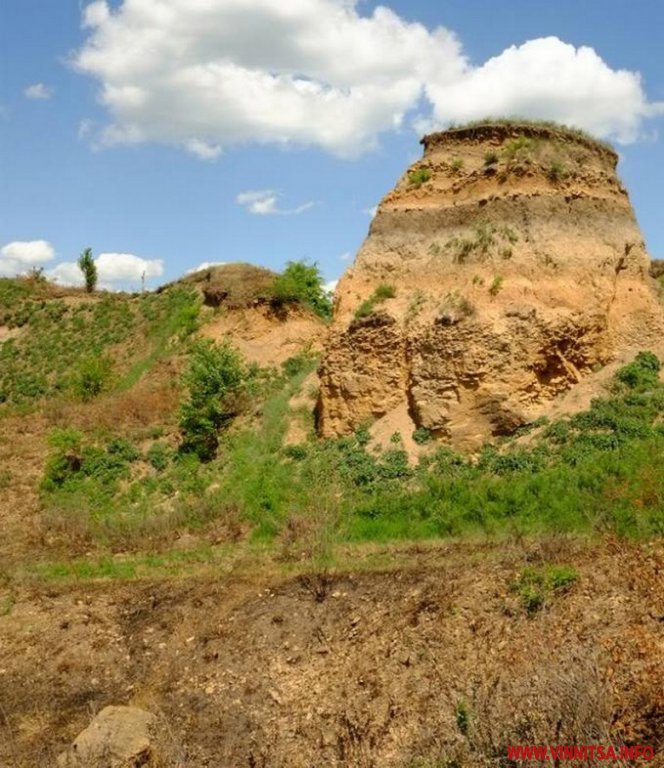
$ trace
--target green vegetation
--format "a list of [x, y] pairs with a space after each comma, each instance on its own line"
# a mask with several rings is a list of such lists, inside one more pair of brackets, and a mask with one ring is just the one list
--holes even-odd
[[195, 453], [201, 461], [209, 461], [216, 455], [221, 427], [227, 427], [240, 410], [241, 392], [246, 383], [248, 376], [241, 358], [227, 341], [218, 346], [207, 340], [201, 340], [192, 345], [189, 367], [184, 381], [190, 395], [181, 407], [180, 424], [182, 435], [181, 451]]
[[496, 275], [488, 289], [489, 294], [493, 297], [497, 296], [501, 289], [504, 281], [504, 278], [500, 275]]
[[303, 262], [295, 261], [290, 261], [283, 272], [275, 278], [273, 286], [273, 299], [278, 303], [299, 302], [306, 306], [324, 319], [330, 319], [332, 314], [332, 304], [323, 287], [323, 279], [317, 264], [309, 265]]
[[408, 181], [411, 186], [418, 188], [430, 180], [432, 175], [430, 169], [425, 167], [420, 167], [408, 174]]
[[578, 573], [573, 567], [562, 565], [547, 565], [538, 568], [530, 567], [523, 570], [516, 581], [512, 584], [512, 588], [518, 595], [521, 604], [527, 615], [532, 615], [542, 608], [552, 596], [566, 593], [578, 579]]
[[564, 179], [568, 174], [566, 169], [563, 163], [559, 161], [553, 161], [550, 165], [547, 172], [547, 177], [552, 183], [556, 183]]
[[482, 223], [473, 228], [471, 236], [453, 237], [444, 245], [445, 249], [451, 251], [455, 262], [460, 263], [466, 263], [472, 256], [476, 256], [479, 261], [485, 261], [497, 252], [504, 258], [504, 250], [518, 241], [518, 236], [512, 228], [506, 225], [499, 227], [486, 223]]
[[470, 723], [470, 713], [467, 704], [462, 700], [457, 703], [455, 710], [455, 718], [458, 729], [464, 736], [468, 735]]
[[462, 158], [455, 158], [451, 163], [451, 169], [456, 173], [460, 172], [463, 168], [464, 166], [464, 162]]
[[457, 292], [453, 292], [446, 295], [440, 310], [439, 316], [444, 322], [453, 323], [465, 318], [473, 316], [476, 312], [476, 308], [468, 299]]
[[175, 287], [158, 294], [145, 294], [132, 299], [119, 294], [106, 294], [95, 300], [78, 297], [74, 301], [58, 297], [42, 286], [26, 280], [0, 279], [0, 324], [21, 331], [0, 345], [0, 403], [30, 403], [46, 397], [72, 395], [78, 399], [88, 400], [106, 390], [129, 388], [165, 354], [174, 352], [177, 345], [195, 330], [201, 301], [192, 288]]
[[[642, 537], [664, 534], [664, 480], [659, 468], [664, 458], [664, 387], [653, 375], [660, 362], [650, 353], [643, 353], [618, 372], [609, 396], [595, 400], [589, 410], [538, 428], [526, 446], [514, 439], [486, 448], [473, 458], [433, 445], [417, 467], [411, 466], [399, 442], [379, 452], [369, 449], [367, 428], [341, 440], [311, 440], [288, 448], [282, 447], [288, 424], [289, 401], [316, 362], [296, 367], [297, 373], [248, 377], [261, 388], [262, 405], [255, 419], [235, 421], [231, 429], [223, 429], [229, 406], [215, 406], [209, 421], [222, 414], [216, 457], [202, 464], [197, 453], [176, 453], [167, 447], [136, 452], [112, 439], [91, 439], [73, 431], [55, 432], [42, 490], [47, 522], [76, 534], [128, 548], [140, 547], [141, 537], [153, 537], [186, 527], [195, 530], [216, 521], [237, 530], [245, 527], [254, 541], [279, 547], [290, 531], [303, 531], [309, 548], [322, 556], [337, 542], [385, 541], [468, 535], [515, 535], [612, 533], [619, 536]], [[234, 357], [223, 354], [225, 373], [208, 385], [209, 350], [204, 353], [200, 375], [204, 384], [201, 409], [206, 414], [209, 392], [235, 391], [238, 380]], [[566, 587], [564, 574], [550, 573], [528, 603], [533, 605]], [[427, 441], [422, 430], [417, 442]], [[533, 586], [530, 576], [523, 584]]]
[[531, 138], [522, 135], [508, 141], [505, 144], [502, 151], [504, 157], [509, 163], [522, 160], [528, 156], [532, 152], [536, 145], [535, 141]]
[[367, 317], [373, 314], [377, 305], [396, 296], [396, 291], [393, 285], [386, 284], [379, 284], [369, 298], [361, 303], [355, 312], [355, 317], [359, 319]]
[[112, 372], [112, 361], [107, 357], [96, 353], [81, 360], [74, 374], [72, 382], [72, 388], [76, 396], [83, 401], [89, 401], [110, 387]]
[[78, 265], [84, 277], [85, 288], [88, 293], [92, 293], [96, 288], [98, 276], [97, 272], [97, 268], [90, 248], [86, 248], [82, 253], [78, 261]]
[[492, 150], [486, 152], [484, 156], [484, 165], [488, 167], [494, 165], [498, 163], [499, 159], [498, 153]]
[[410, 322], [416, 318], [427, 301], [427, 297], [422, 290], [418, 289], [412, 295], [409, 302], [405, 318], [406, 322]]
[[658, 358], [652, 352], [639, 352], [633, 362], [621, 368], [617, 375], [617, 381], [633, 390], [642, 391], [659, 385], [659, 373], [661, 368], [661, 364]]
[[420, 445], [424, 445], [430, 442], [432, 438], [431, 432], [426, 428], [420, 425], [412, 434], [412, 438], [416, 444]]

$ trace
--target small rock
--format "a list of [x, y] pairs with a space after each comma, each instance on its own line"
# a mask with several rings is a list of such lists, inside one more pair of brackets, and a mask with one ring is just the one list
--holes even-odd
[[152, 754], [152, 732], [156, 724], [156, 717], [148, 712], [131, 706], [109, 706], [102, 710], [91, 723], [73, 742], [68, 751], [59, 756], [57, 763], [58, 768], [123, 768], [128, 765], [148, 765]]

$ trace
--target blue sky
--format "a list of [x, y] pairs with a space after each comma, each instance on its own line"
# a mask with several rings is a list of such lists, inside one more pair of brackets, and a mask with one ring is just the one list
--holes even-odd
[[0, 15], [0, 273], [40, 263], [63, 281], [72, 276], [71, 264], [86, 245], [104, 256], [104, 282], [117, 287], [137, 287], [145, 267], [152, 287], [204, 262], [247, 261], [279, 269], [291, 258], [318, 261], [327, 279], [339, 277], [368, 232], [369, 212], [420, 152], [418, 138], [424, 127], [497, 112], [566, 119], [619, 143], [620, 166], [652, 257], [664, 257], [663, 199], [664, 57], [660, 54], [664, 6], [659, 0], [504, 0], [392, 1], [376, 12], [377, 3], [334, 0], [257, 0], [130, 0], [91, 4], [70, 0], [2, 0]]

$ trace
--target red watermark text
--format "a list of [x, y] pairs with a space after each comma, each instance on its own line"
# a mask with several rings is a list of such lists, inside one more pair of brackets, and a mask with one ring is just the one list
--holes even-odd
[[507, 758], [512, 761], [545, 761], [549, 762], [560, 761], [601, 761], [638, 760], [654, 760], [654, 749], [650, 746], [625, 746], [615, 747], [611, 745], [594, 745], [572, 746], [566, 745], [550, 746], [519, 746], [507, 746]]

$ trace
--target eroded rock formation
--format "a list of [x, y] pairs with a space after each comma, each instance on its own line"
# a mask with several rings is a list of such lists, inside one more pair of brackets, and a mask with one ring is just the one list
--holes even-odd
[[488, 124], [425, 136], [423, 159], [411, 166], [382, 201], [353, 266], [341, 280], [336, 293], [335, 320], [320, 370], [319, 429], [324, 436], [346, 435], [360, 424], [408, 412], [410, 430], [420, 425], [459, 449], [472, 449], [491, 436], [507, 434], [546, 413], [554, 399], [606, 364], [639, 349], [658, 346], [664, 336], [664, 316], [649, 270], [649, 258], [626, 191], [616, 175], [617, 155], [610, 147], [569, 129], [527, 124]]

